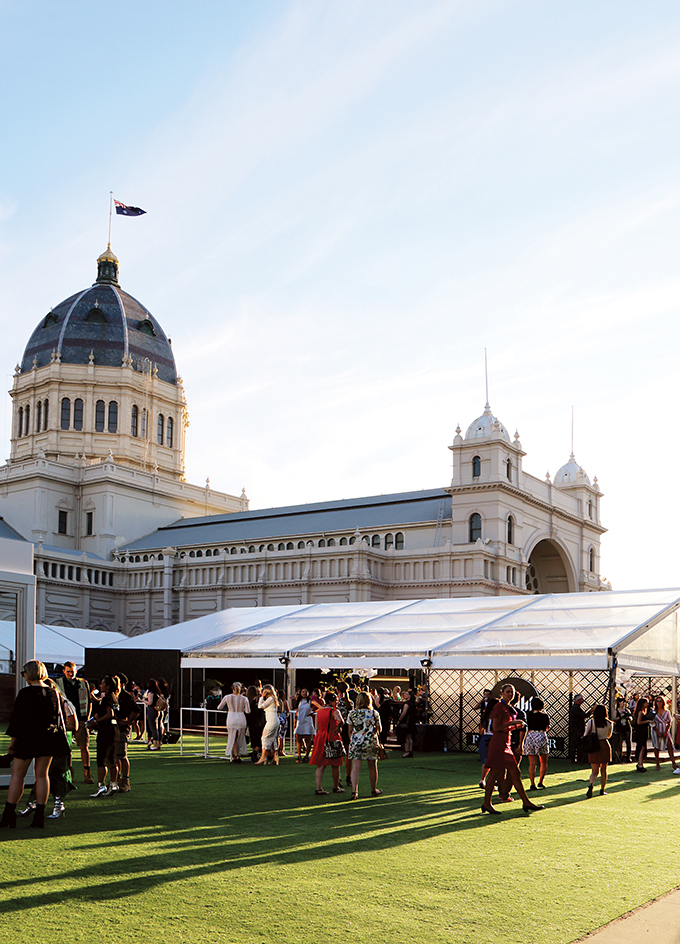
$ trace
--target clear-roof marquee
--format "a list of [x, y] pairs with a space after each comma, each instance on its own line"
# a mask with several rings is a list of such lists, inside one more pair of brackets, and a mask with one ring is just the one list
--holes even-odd
[[515, 668], [608, 669], [614, 664], [652, 674], [678, 674], [679, 648], [677, 610], [680, 605], [680, 589], [588, 593], [325, 604], [229, 609], [115, 644], [108, 648], [181, 649], [183, 667], [213, 668], [240, 665], [279, 667], [281, 657], [290, 660], [291, 667], [332, 668], [363, 666], [376, 668], [419, 667], [421, 659], [431, 659], [433, 669]]

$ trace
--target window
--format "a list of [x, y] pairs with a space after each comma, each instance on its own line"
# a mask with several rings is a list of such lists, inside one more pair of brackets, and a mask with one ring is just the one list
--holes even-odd
[[61, 402], [61, 430], [68, 430], [70, 427], [71, 403], [69, 398], [63, 398]]
[[202, 558], [203, 557], [203, 553], [202, 550], [198, 550], [196, 553], [196, 557], [198, 558]]
[[331, 538], [329, 539], [328, 540], [327, 545], [328, 547], [332, 547], [336, 545], [335, 539]]
[[47, 431], [48, 425], [49, 403], [49, 399], [45, 399], [44, 403], [43, 424], [43, 429]]
[[305, 545], [304, 541], [299, 541], [297, 546], [299, 550], [300, 549], [304, 549]]
[[353, 546], [356, 542], [356, 538], [355, 536], [351, 536], [349, 540], [349, 544]]
[[253, 546], [249, 546], [248, 551], [248, 553], [255, 553], [255, 547]]
[[589, 550], [589, 570], [591, 573], [595, 573], [595, 554], [594, 549], [592, 546]]
[[79, 398], [74, 401], [73, 424], [75, 429], [80, 431], [83, 427], [83, 400]]
[[41, 428], [42, 416], [42, 401], [38, 401], [36, 409], [36, 422], [35, 426], [36, 432], [40, 432]]
[[28, 404], [25, 408], [25, 415], [24, 413], [25, 421], [25, 435], [29, 435], [30, 431], [30, 407]]
[[138, 436], [139, 410], [137, 405], [133, 405], [131, 415], [131, 434], [134, 438]]
[[92, 307], [87, 314], [84, 320], [89, 323], [94, 324], [106, 324], [107, 320], [102, 310], [98, 307]]
[[85, 531], [86, 535], [90, 536], [94, 534], [94, 512], [90, 511], [86, 512]]
[[388, 533], [385, 537], [385, 550], [390, 549], [394, 544], [394, 537], [392, 533]]
[[474, 512], [469, 519], [469, 542], [472, 543], [481, 538], [482, 532], [482, 522], [480, 514]]
[[323, 538], [319, 540], [318, 545], [320, 547], [326, 547], [326, 542]]
[[117, 433], [118, 413], [118, 405], [116, 401], [110, 401], [108, 407], [108, 433]]
[[285, 544], [283, 543], [279, 543], [277, 548], [280, 552], [281, 551], [285, 550]]
[[155, 337], [156, 335], [152, 322], [148, 318], [141, 320], [138, 324], [138, 328], [140, 332], [145, 334], [151, 337]]
[[173, 444], [173, 421], [172, 417], [168, 417], [166, 427], [166, 444], [168, 448], [172, 448]]
[[58, 533], [62, 535], [67, 535], [68, 517], [68, 512], [64, 510], [58, 510]]
[[18, 414], [18, 425], [17, 434], [18, 438], [21, 438], [23, 431], [23, 407], [19, 407]]
[[103, 432], [105, 428], [105, 422], [106, 406], [104, 400], [99, 400], [96, 402], [95, 415], [95, 428], [96, 432]]
[[472, 460], [472, 474], [473, 478], [478, 478], [481, 474], [481, 458], [478, 456], [474, 456]]
[[506, 472], [507, 478], [510, 482], [511, 478], [512, 468], [512, 464], [510, 459], [509, 457], [506, 461]]
[[381, 540], [380, 535], [376, 534], [372, 535], [371, 546], [380, 548], [381, 544]]
[[512, 516], [508, 516], [507, 523], [507, 543], [513, 546], [514, 542], [514, 521]]
[[163, 414], [158, 414], [157, 431], [157, 443], [162, 446], [164, 442], [164, 418]]
[[588, 515], [591, 520], [593, 517], [593, 504], [592, 500], [588, 500]]
[[347, 546], [348, 542], [347, 538], [345, 537], [341, 537], [339, 541], [339, 545], [342, 546]]
[[147, 436], [147, 409], [143, 407], [141, 415], [141, 438], [146, 440]]
[[395, 550], [404, 550], [404, 533], [398, 532], [395, 536]]
[[267, 550], [270, 551], [274, 551], [275, 549], [273, 544], [269, 544], [268, 546], [267, 544]]
[[288, 542], [286, 546], [286, 550], [292, 550], [294, 549], [294, 545], [292, 542]]
[[212, 556], [212, 551], [211, 549], [207, 549], [205, 553], [205, 556], [208, 557]]
[[237, 554], [237, 549], [236, 547], [232, 547], [229, 552], [232, 556], [233, 555]]

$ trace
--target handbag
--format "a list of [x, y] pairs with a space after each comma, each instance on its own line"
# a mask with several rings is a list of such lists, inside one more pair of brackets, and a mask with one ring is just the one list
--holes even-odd
[[384, 761], [388, 759], [388, 756], [385, 748], [381, 742], [378, 742], [378, 760]]
[[158, 697], [155, 706], [155, 710], [158, 712], [164, 712], [167, 708], [167, 700], [162, 695]]
[[583, 751], [589, 754], [599, 753], [600, 747], [599, 740], [593, 719], [590, 719], [586, 728], [586, 732], [592, 723], [593, 726], [592, 731], [583, 735], [581, 739], [581, 744]]
[[327, 740], [324, 749], [324, 755], [326, 759], [337, 759], [345, 756], [345, 750], [342, 740], [337, 740], [331, 741]]

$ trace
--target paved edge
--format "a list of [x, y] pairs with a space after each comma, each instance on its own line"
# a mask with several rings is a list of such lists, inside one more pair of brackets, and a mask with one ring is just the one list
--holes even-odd
[[[574, 940], [571, 944], [581, 944], [581, 942], [591, 942], [591, 944], [609, 944], [609, 942], [620, 942], [626, 939], [621, 936], [623, 929], [619, 926], [633, 921], [642, 912], [650, 909], [654, 911], [654, 920], [665, 925], [672, 930], [674, 937], [666, 939], [670, 942], [678, 940], [677, 916], [680, 905], [680, 885], [663, 894], [612, 920], [600, 928], [590, 932], [584, 936]], [[665, 940], [657, 938], [657, 944], [665, 944]]]

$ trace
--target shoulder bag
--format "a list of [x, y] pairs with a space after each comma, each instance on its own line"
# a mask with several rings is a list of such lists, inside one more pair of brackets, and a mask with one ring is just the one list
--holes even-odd
[[[591, 718], [587, 725], [583, 736], [581, 739], [581, 744], [583, 751], [589, 754], [599, 753], [600, 747], [599, 738], [597, 734], [597, 730], [595, 726], [594, 719]], [[589, 733], [588, 731], [592, 724], [592, 729]]]

